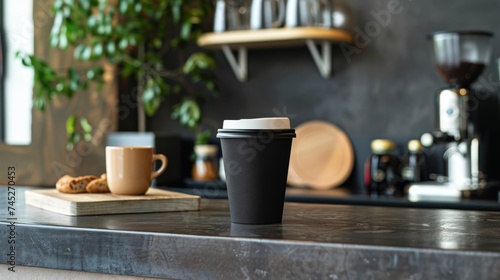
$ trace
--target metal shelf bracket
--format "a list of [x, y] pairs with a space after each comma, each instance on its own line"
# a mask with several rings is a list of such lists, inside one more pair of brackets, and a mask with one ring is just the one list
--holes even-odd
[[[332, 70], [332, 58], [331, 43], [324, 41], [318, 47], [312, 39], [306, 39], [305, 42], [320, 73], [322, 77], [326, 78], [330, 77]], [[236, 49], [237, 55], [237, 59], [235, 54], [228, 45], [222, 45], [221, 47], [224, 54], [237, 78], [241, 82], [247, 81], [248, 73], [248, 55], [246, 47], [239, 47]]]
[[305, 42], [308, 47], [310, 52], [317, 67], [320, 73], [324, 78], [328, 78], [331, 74], [332, 70], [332, 61], [331, 63], [332, 58], [331, 51], [331, 43], [325, 41], [321, 43], [322, 51], [321, 49], [321, 54], [313, 40], [307, 39]]
[[248, 74], [247, 68], [248, 64], [247, 63], [247, 49], [243, 47], [239, 47], [237, 50], [238, 55], [238, 59], [237, 60], [233, 52], [228, 45], [222, 45], [222, 50], [231, 67], [237, 78], [240, 82], [245, 82], [247, 79], [247, 72]]

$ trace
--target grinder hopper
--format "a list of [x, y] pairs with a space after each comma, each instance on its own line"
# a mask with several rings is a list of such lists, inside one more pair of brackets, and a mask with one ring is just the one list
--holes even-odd
[[468, 88], [479, 76], [482, 73], [489, 61], [491, 53], [491, 39], [494, 35], [490, 32], [478, 31], [455, 31], [451, 32], [436, 32], [431, 34], [428, 38], [432, 43], [434, 55], [434, 59], [437, 71], [442, 79], [449, 84], [450, 88]]

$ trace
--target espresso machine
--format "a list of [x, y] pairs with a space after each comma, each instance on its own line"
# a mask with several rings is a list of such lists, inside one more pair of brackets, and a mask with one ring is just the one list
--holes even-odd
[[494, 119], [480, 121], [481, 108], [475, 91], [471, 89], [471, 84], [476, 81], [490, 61], [492, 33], [480, 31], [437, 32], [429, 35], [428, 39], [432, 45], [435, 66], [439, 75], [449, 86], [437, 91], [435, 103], [435, 131], [423, 134], [420, 139], [423, 146], [428, 148], [438, 146], [443, 147], [444, 174], [435, 176], [434, 181], [412, 184], [409, 189], [409, 200], [419, 200], [419, 198], [432, 198], [457, 200], [464, 197], [464, 194], [469, 193], [485, 188], [488, 184], [488, 178], [484, 170], [487, 164], [484, 156], [492, 156], [487, 150], [486, 144], [492, 144], [492, 140], [484, 136], [489, 135], [488, 126], [499, 125]]

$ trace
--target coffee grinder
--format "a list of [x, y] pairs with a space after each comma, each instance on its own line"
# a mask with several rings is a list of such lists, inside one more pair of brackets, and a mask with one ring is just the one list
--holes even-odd
[[479, 129], [477, 114], [479, 109], [471, 101], [475, 100], [471, 85], [483, 71], [490, 60], [492, 33], [480, 31], [437, 32], [429, 35], [428, 39], [432, 44], [435, 65], [440, 77], [448, 83], [448, 87], [438, 91], [436, 98], [436, 130], [431, 133], [422, 134], [421, 141], [426, 148], [438, 144], [444, 145], [445, 150], [443, 156], [445, 164], [445, 175], [439, 177], [437, 181], [412, 185], [409, 190], [410, 199], [421, 196], [456, 198], [463, 196], [463, 192], [477, 189], [483, 187], [486, 183], [486, 178], [480, 167], [481, 158], [480, 157], [482, 145]]

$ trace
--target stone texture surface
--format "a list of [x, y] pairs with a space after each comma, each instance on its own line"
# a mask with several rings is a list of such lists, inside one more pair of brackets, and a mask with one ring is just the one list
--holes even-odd
[[[31, 266], [100, 273], [175, 279], [498, 279], [500, 275], [500, 213], [471, 211], [306, 204], [286, 203], [283, 224], [251, 226], [231, 224], [226, 200], [202, 200], [202, 211], [191, 212], [69, 217], [23, 205], [23, 188], [18, 188], [16, 214], [16, 265]], [[6, 210], [0, 213], [0, 241], [5, 249], [9, 233]], [[0, 189], [0, 201], [6, 201], [6, 191]], [[0, 261], [6, 264], [5, 255], [2, 249]]]
[[69, 280], [67, 279], [76, 280], [153, 280], [156, 278], [150, 278], [119, 275], [114, 275], [95, 273], [90, 273], [78, 271], [73, 271], [54, 269], [49, 269], [37, 267], [17, 266], [14, 272], [8, 270], [9, 266], [8, 265], [0, 264], [0, 279], [4, 279], [29, 280], [33, 279], [40, 280]]

